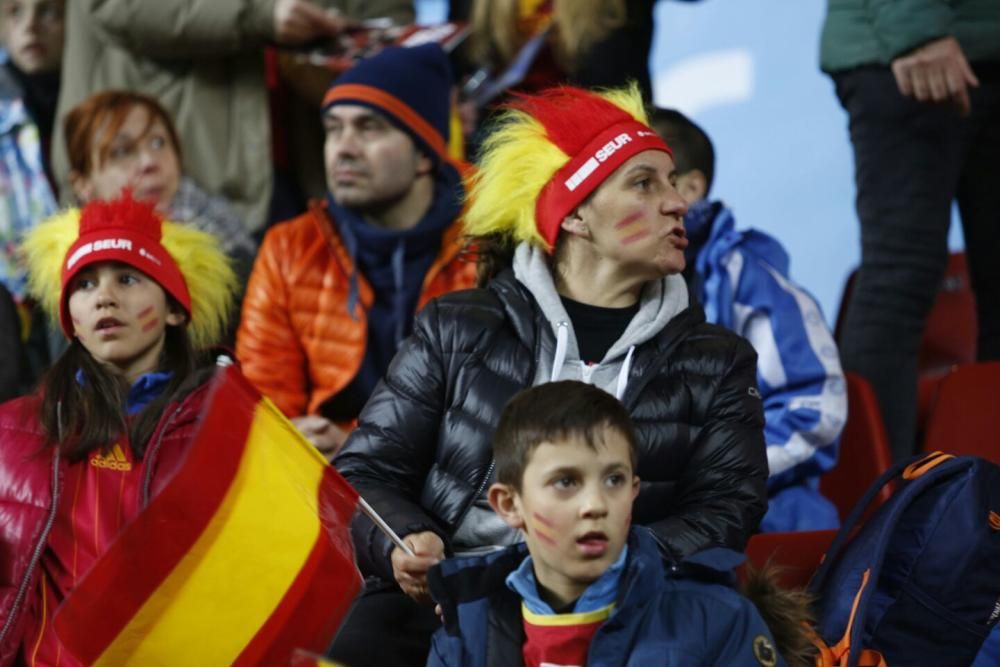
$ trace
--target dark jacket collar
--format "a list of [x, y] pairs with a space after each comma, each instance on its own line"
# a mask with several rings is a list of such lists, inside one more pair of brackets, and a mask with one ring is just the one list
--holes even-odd
[[[457, 634], [460, 624], [486, 623], [486, 667], [496, 667], [522, 664], [521, 650], [524, 640], [520, 597], [505, 585], [506, 576], [516, 569], [528, 554], [524, 543], [484, 556], [445, 560], [430, 571], [428, 578], [431, 594], [442, 607], [445, 629], [451, 635]], [[664, 561], [659, 544], [647, 528], [634, 526], [629, 535], [629, 556], [621, 582], [614, 615], [608, 621], [609, 627], [637, 632], [642, 624], [632, 620], [643, 615], [646, 608], [663, 588], [667, 578], [693, 578], [712, 583], [733, 584], [732, 570], [744, 560], [744, 555], [728, 549], [714, 548], [700, 552], [678, 562]], [[486, 618], [459, 617], [460, 606], [484, 600], [488, 601]]]

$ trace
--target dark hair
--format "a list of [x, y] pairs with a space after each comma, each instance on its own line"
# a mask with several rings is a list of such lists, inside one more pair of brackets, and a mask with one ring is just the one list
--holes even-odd
[[100, 363], [74, 338], [65, 353], [53, 364], [41, 382], [42, 398], [40, 409], [40, 420], [48, 439], [71, 461], [81, 461], [97, 448], [106, 454], [126, 431], [130, 447], [135, 456], [141, 458], [166, 406], [182, 397], [198, 384], [192, 380], [198, 367], [208, 361], [195, 353], [185, 327], [167, 326], [160, 370], [172, 372], [172, 376], [162, 393], [130, 420], [126, 418], [125, 405], [128, 390], [121, 377]]
[[[476, 237], [467, 237], [466, 246], [469, 250], [469, 256], [474, 258], [476, 265], [476, 286], [481, 288], [487, 286], [489, 282], [504, 270], [513, 266], [514, 255], [518, 242], [512, 239], [510, 235], [502, 232]], [[558, 234], [549, 262], [553, 265], [557, 264], [564, 247], [565, 234]], [[558, 281], [558, 277], [554, 274], [553, 279]]]
[[520, 490], [524, 471], [531, 454], [537, 446], [544, 442], [553, 442], [572, 437], [582, 437], [589, 446], [595, 449], [603, 440], [604, 429], [611, 428], [624, 435], [629, 445], [632, 467], [636, 466], [635, 435], [630, 416], [625, 408], [615, 397], [592, 385], [572, 380], [541, 384], [519, 392], [506, 405], [493, 438], [493, 450], [498, 481]]
[[701, 170], [706, 180], [706, 197], [711, 188], [714, 177], [715, 154], [712, 142], [703, 129], [683, 114], [674, 109], [652, 108], [649, 113], [650, 126], [660, 135], [672, 150], [677, 173], [682, 175], [695, 169]]
[[[148, 132], [154, 121], [159, 120], [163, 123], [179, 162], [182, 157], [180, 140], [171, 118], [166, 110], [154, 99], [145, 95], [125, 90], [108, 90], [90, 96], [67, 113], [64, 120], [64, 131], [68, 160], [72, 169], [83, 176], [89, 176], [93, 169], [99, 168], [107, 159], [114, 139], [130, 112], [137, 107], [145, 109], [149, 117], [142, 134]], [[98, 161], [95, 165], [92, 159], [95, 146], [98, 150]]]
[[469, 237], [466, 242], [466, 247], [475, 247], [476, 269], [476, 285], [481, 288], [486, 287], [489, 282], [505, 269], [512, 266], [516, 243], [507, 234], [499, 233], [493, 233], [478, 237]]

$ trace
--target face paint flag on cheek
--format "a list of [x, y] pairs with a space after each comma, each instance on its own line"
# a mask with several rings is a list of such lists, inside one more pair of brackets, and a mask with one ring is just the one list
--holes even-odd
[[[538, 525], [534, 526], [534, 533], [539, 539], [553, 547], [557, 544], [554, 538], [549, 535], [546, 531], [539, 530]], [[537, 523], [550, 529], [555, 529], [555, 524], [536, 512], [531, 515]]]
[[155, 316], [150, 317], [154, 310], [153, 306], [149, 306], [137, 314], [137, 319], [141, 327], [141, 331], [145, 333], [155, 328], [160, 322], [160, 318]]
[[627, 246], [632, 244], [649, 236], [650, 232], [648, 228], [644, 223], [642, 211], [636, 211], [616, 223], [614, 227], [621, 235], [621, 245]]

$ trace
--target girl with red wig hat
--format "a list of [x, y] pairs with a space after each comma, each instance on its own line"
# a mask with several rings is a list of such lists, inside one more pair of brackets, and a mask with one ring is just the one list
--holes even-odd
[[570, 379], [586, 381], [616, 396], [626, 406], [636, 425], [636, 473], [642, 481], [631, 520], [652, 530], [664, 558], [673, 563], [713, 545], [742, 550], [766, 509], [767, 466], [754, 351], [743, 338], [706, 322], [700, 307], [690, 304], [683, 278], [686, 204], [675, 188], [676, 175], [670, 149], [650, 127], [636, 86], [599, 93], [565, 86], [515, 100], [485, 143], [465, 222], [480, 252], [481, 288], [447, 295], [427, 304], [334, 463], [403, 540], [412, 554], [393, 545], [370, 521], [357, 519], [353, 527], [361, 571], [383, 580], [365, 592], [331, 649], [334, 658], [359, 664], [416, 664], [427, 655], [429, 632], [436, 624], [427, 592], [426, 570], [445, 556], [481, 553], [522, 539], [490, 509], [484, 492], [496, 478], [490, 440], [505, 403], [520, 390], [544, 382]]
[[32, 229], [24, 243], [29, 269], [29, 288], [72, 342], [43, 379], [39, 393], [0, 405], [0, 664], [80, 664], [62, 646], [52, 626], [53, 612], [107, 548], [124, 525], [136, 516], [160, 489], [182, 459], [194, 431], [213, 365], [205, 352], [223, 333], [237, 279], [213, 235], [159, 219], [152, 205], [126, 198], [107, 202], [96, 201], [79, 210], [70, 210]]

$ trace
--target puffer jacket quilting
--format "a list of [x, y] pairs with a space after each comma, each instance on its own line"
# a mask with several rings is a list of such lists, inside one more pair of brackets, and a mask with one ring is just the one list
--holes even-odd
[[[35, 395], [11, 401], [0, 407], [0, 543], [0, 666], [11, 664], [20, 649], [20, 628], [31, 593], [37, 590], [38, 558], [46, 540], [65, 469], [70, 463], [56, 455], [57, 450], [49, 445], [37, 418], [39, 401]], [[145, 457], [148, 465], [141, 501], [144, 506], [159, 492], [183, 461], [200, 419], [202, 405], [207, 397], [210, 383], [203, 382], [181, 399], [167, 407], [151, 438]], [[23, 588], [25, 592], [18, 601], [18, 593]]]
[[[289, 417], [315, 413], [323, 403], [348, 385], [357, 373], [363, 360], [368, 334], [366, 313], [374, 301], [374, 292], [362, 275], [357, 275], [359, 302], [352, 314], [347, 308], [353, 265], [324, 204], [313, 202], [306, 214], [270, 229], [262, 245], [247, 287], [237, 339], [236, 352], [245, 375]], [[476, 265], [460, 254], [463, 246], [461, 221], [456, 221], [445, 233], [440, 254], [427, 273], [417, 309], [434, 296], [473, 285]]]
[[[543, 337], [554, 334], [528, 291], [507, 271], [484, 289], [453, 293], [432, 301], [417, 317], [413, 335], [405, 342], [359, 418], [359, 423], [334, 463], [393, 529], [402, 534], [433, 529], [448, 543], [467, 510], [492, 478], [492, 452], [488, 444], [506, 400], [533, 382]], [[699, 308], [689, 308], [674, 318], [659, 334], [636, 349], [623, 401], [635, 420], [641, 489], [633, 514], [634, 522], [650, 526], [665, 549], [677, 559], [712, 545], [741, 549], [765, 510], [767, 466], [762, 432], [763, 416], [755, 379], [756, 355], [745, 341], [722, 327], [706, 324]], [[361, 571], [391, 580], [390, 543], [367, 519], [358, 518], [353, 527]]]

